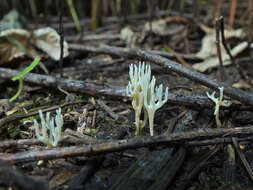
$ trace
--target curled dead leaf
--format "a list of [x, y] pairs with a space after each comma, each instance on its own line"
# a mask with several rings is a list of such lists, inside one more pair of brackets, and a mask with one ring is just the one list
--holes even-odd
[[[51, 58], [55, 60], [59, 60], [60, 56], [60, 37], [58, 33], [54, 29], [47, 27], [48, 28], [36, 29], [33, 33], [23, 29], [11, 29], [4, 31], [0, 33], [0, 65], [6, 63], [10, 62], [16, 58], [19, 58], [28, 55], [31, 57], [39, 56], [38, 52], [35, 50], [34, 46], [48, 54]], [[69, 54], [67, 41], [64, 41], [64, 56], [62, 57], [67, 57]]]

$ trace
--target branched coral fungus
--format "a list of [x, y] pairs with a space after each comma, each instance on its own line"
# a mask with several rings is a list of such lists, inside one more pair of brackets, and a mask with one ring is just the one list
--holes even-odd
[[[168, 98], [168, 88], [166, 88], [165, 96], [162, 100], [163, 92], [162, 94], [163, 89], [163, 85], [161, 84], [160, 83], [159, 87], [155, 87], [156, 78], [153, 76], [151, 81], [151, 69], [150, 65], [145, 65], [145, 63], [140, 63], [138, 67], [131, 64], [130, 67], [129, 76], [130, 74], [130, 80], [128, 86], [126, 87], [126, 91], [127, 95], [133, 98], [132, 103], [133, 107], [135, 111], [135, 116], [136, 134], [137, 136], [139, 134], [141, 130], [145, 125], [148, 117], [149, 120], [150, 134], [152, 137], [154, 133], [153, 127], [154, 123], [154, 116], [157, 109], [158, 109], [164, 105]], [[144, 121], [140, 120], [140, 117], [142, 110], [143, 107], [144, 115]]]
[[220, 106], [222, 106], [229, 107], [232, 103], [232, 102], [227, 100], [223, 100], [223, 93], [224, 87], [219, 87], [220, 94], [219, 98], [215, 98], [215, 92], [214, 92], [210, 95], [207, 91], [206, 93], [209, 99], [210, 98], [215, 104], [215, 109], [214, 113], [216, 121], [216, 123], [217, 127], [221, 127], [222, 126], [221, 122], [219, 118], [219, 112]]
[[50, 148], [51, 147], [56, 147], [61, 138], [61, 132], [63, 124], [63, 117], [61, 113], [61, 109], [60, 107], [57, 111], [56, 109], [56, 117], [54, 118], [50, 118], [50, 112], [47, 112], [46, 115], [46, 120], [45, 120], [41, 110], [39, 110], [39, 113], [41, 121], [41, 131], [42, 135], [40, 135], [39, 125], [37, 121], [38, 120], [34, 120], [35, 131], [36, 133], [36, 137]]

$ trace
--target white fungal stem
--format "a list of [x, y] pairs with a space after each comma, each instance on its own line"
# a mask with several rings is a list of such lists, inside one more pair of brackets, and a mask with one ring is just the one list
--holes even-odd
[[[126, 88], [126, 94], [131, 97], [133, 98], [132, 103], [133, 107], [135, 111], [135, 119], [136, 131], [136, 135], [138, 135], [147, 122], [147, 118], [149, 119], [150, 135], [153, 136], [154, 134], [154, 119], [155, 111], [161, 107], [167, 101], [168, 97], [168, 88], [166, 88], [165, 96], [163, 100], [162, 97], [162, 92], [163, 86], [162, 84], [158, 87], [155, 88], [155, 84], [156, 80], [154, 76], [153, 76], [151, 81], [151, 69], [150, 65], [145, 65], [145, 63], [140, 63], [138, 67], [136, 66], [130, 65], [130, 69], [129, 73], [130, 79], [128, 86]], [[140, 120], [140, 116], [142, 111], [142, 107], [143, 107], [144, 115], [144, 121]]]
[[39, 129], [39, 125], [37, 121], [38, 120], [34, 120], [35, 132], [36, 136], [39, 140], [45, 144], [50, 148], [51, 147], [56, 147], [61, 138], [61, 132], [63, 124], [63, 117], [61, 113], [61, 109], [60, 107], [57, 111], [56, 109], [56, 117], [54, 118], [50, 118], [50, 112], [47, 112], [46, 115], [46, 120], [45, 120], [41, 110], [39, 110], [39, 114], [41, 121], [41, 125], [42, 135], [40, 135]]
[[229, 107], [232, 103], [232, 102], [227, 100], [223, 100], [223, 93], [224, 87], [219, 87], [220, 94], [218, 98], [215, 98], [215, 92], [214, 92], [210, 95], [207, 91], [206, 93], [209, 99], [210, 98], [215, 104], [215, 109], [214, 113], [216, 121], [216, 123], [217, 127], [221, 127], [222, 126], [221, 122], [219, 118], [219, 114], [220, 106]]

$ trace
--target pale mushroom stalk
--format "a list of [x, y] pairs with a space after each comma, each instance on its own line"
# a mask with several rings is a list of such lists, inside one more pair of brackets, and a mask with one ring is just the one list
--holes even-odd
[[135, 135], [136, 135], [140, 134], [141, 128], [141, 122], [140, 118], [143, 105], [143, 95], [140, 91], [136, 96], [137, 97], [133, 99], [132, 105], [135, 111], [135, 119], [136, 131]]
[[142, 66], [142, 64], [139, 64], [138, 68], [136, 65], [134, 67], [131, 63], [129, 72], [130, 80], [128, 85], [126, 88], [126, 94], [129, 96], [133, 98], [132, 103], [133, 108], [135, 111], [135, 120], [136, 130], [135, 135], [139, 135], [142, 128], [144, 127], [147, 120], [146, 120], [144, 116], [144, 121], [140, 120], [141, 113], [143, 105], [143, 94], [141, 86], [139, 81], [142, 76], [143, 74], [144, 76], [144, 62]]
[[145, 126], [147, 122], [148, 116], [148, 114], [144, 106], [144, 119], [145, 120], [141, 121], [140, 126], [141, 131]]
[[151, 84], [147, 84], [149, 83], [144, 76], [143, 80], [141, 80], [142, 90], [143, 88], [144, 100], [144, 105], [146, 110], [148, 114], [150, 131], [150, 135], [153, 136], [154, 134], [154, 116], [156, 111], [165, 104], [168, 98], [168, 88], [166, 88], [165, 92], [165, 96], [163, 100], [162, 99], [162, 92], [163, 86], [161, 83], [158, 88], [157, 86], [155, 89], [155, 84], [156, 80], [155, 77], [153, 77], [150, 83]]
[[217, 127], [221, 127], [222, 126], [221, 122], [219, 118], [219, 114], [220, 106], [229, 107], [232, 103], [232, 102], [227, 100], [223, 100], [223, 93], [224, 87], [219, 87], [220, 95], [218, 98], [215, 98], [215, 92], [214, 92], [210, 95], [207, 91], [206, 93], [209, 99], [210, 98], [215, 104], [215, 109], [214, 113]]
[[[151, 81], [151, 69], [150, 65], [145, 65], [145, 63], [141, 64], [140, 63], [138, 67], [136, 66], [130, 65], [130, 72], [129, 70], [130, 81], [127, 87], [126, 88], [126, 94], [131, 97], [133, 98], [132, 103], [132, 105], [135, 111], [135, 117], [136, 133], [135, 133], [137, 136], [144, 127], [147, 121], [148, 118], [149, 120], [150, 134], [152, 137], [154, 134], [154, 116], [157, 109], [158, 109], [167, 101], [168, 97], [168, 88], [166, 88], [166, 91], [164, 99], [162, 101], [162, 92], [163, 86], [162, 84], [158, 87], [155, 88], [155, 84], [156, 80], [154, 76]], [[140, 120], [141, 112], [143, 107], [144, 115], [144, 121]]]
[[54, 118], [50, 118], [50, 112], [47, 112], [46, 115], [46, 120], [45, 120], [41, 110], [39, 110], [39, 114], [41, 121], [41, 125], [40, 125], [42, 133], [40, 136], [39, 125], [37, 121], [38, 120], [34, 120], [35, 132], [36, 136], [39, 140], [45, 144], [50, 148], [52, 147], [56, 147], [61, 138], [61, 132], [63, 124], [63, 117], [61, 113], [61, 109], [60, 107], [57, 111], [56, 109], [56, 117]]

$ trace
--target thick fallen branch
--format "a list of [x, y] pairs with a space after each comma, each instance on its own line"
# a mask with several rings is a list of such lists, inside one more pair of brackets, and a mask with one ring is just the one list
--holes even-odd
[[[83, 81], [77, 80], [70, 80], [61, 78], [57, 78], [52, 76], [36, 74], [29, 73], [24, 77], [24, 81], [35, 84], [53, 88], [60, 87], [65, 90], [79, 93], [83, 93], [94, 96], [98, 96], [105, 95], [111, 97], [123, 98], [124, 96], [126, 99], [125, 92], [125, 88], [106, 85], [100, 85], [93, 83], [88, 83]], [[172, 93], [168, 93], [168, 103], [173, 104], [190, 107], [198, 109], [207, 108], [213, 108], [214, 106], [213, 102], [208, 98], [204, 96], [195, 96], [181, 95]], [[4, 68], [0, 68], [0, 78], [10, 79], [21, 72], [17, 70], [8, 69]], [[251, 106], [243, 106], [239, 104], [233, 104], [228, 108], [223, 109], [243, 110], [252, 111], [253, 107]], [[7, 123], [1, 119], [0, 122], [0, 126]], [[26, 117], [25, 114], [22, 118]]]
[[[31, 74], [27, 74], [24, 78], [24, 81], [36, 84], [53, 88], [61, 87], [62, 89], [76, 92], [88, 94], [93, 96], [102, 95], [114, 96], [118, 96], [122, 97], [125, 93], [125, 89], [118, 87], [104, 85], [100, 85], [93, 83], [84, 82], [79, 80], [70, 80], [62, 78], [58, 78], [51, 76], [47, 75], [33, 74], [29, 73]], [[20, 71], [16, 70], [1, 68], [0, 69], [0, 78], [10, 79], [20, 73]]]
[[224, 87], [224, 94], [225, 94], [239, 101], [243, 102], [247, 104], [253, 105], [253, 96], [252, 94], [233, 87], [225, 83], [215, 80], [209, 78], [204, 74], [198, 72], [192, 69], [179, 64], [176, 62], [165, 58], [158, 55], [155, 55], [146, 51], [138, 49], [133, 49], [116, 47], [106, 46], [95, 47], [76, 44], [70, 44], [69, 47], [73, 50], [78, 50], [90, 52], [107, 54], [114, 55], [121, 57], [130, 58], [134, 58], [152, 62], [164, 68], [165, 70], [174, 72], [180, 75], [206, 86], [210, 88], [218, 91], [218, 87]]
[[17, 163], [28, 162], [42, 160], [47, 159], [45, 160], [53, 159], [70, 157], [81, 156], [90, 156], [127, 150], [128, 149], [133, 149], [145, 147], [151, 147], [164, 145], [168, 146], [172, 146], [178, 144], [183, 144], [192, 141], [213, 139], [222, 138], [227, 138], [236, 137], [240, 138], [249, 136], [253, 135], [253, 127], [241, 127], [239, 128], [216, 129], [211, 131], [202, 130], [190, 132], [186, 132], [174, 133], [167, 135], [162, 135], [151, 137], [139, 137], [131, 139], [125, 140], [121, 140], [105, 143], [95, 145], [81, 146], [76, 146], [66, 147], [49, 150], [39, 151], [25, 152], [13, 154], [3, 155], [0, 156], [0, 159], [14, 164]]
[[41, 142], [37, 139], [22, 139], [18, 140], [9, 140], [1, 141], [0, 146], [0, 148], [8, 148], [20, 146], [28, 146], [37, 144], [41, 144]]

